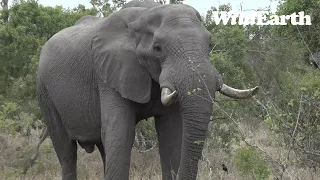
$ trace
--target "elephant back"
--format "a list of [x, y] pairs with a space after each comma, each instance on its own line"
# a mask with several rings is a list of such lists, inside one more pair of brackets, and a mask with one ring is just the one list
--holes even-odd
[[100, 20], [102, 19], [100, 18], [95, 16], [89, 15], [87, 16], [85, 16], [78, 20], [74, 25], [90, 25], [94, 24]]
[[152, 8], [160, 5], [162, 5], [158, 3], [153, 1], [154, 0], [146, 0], [142, 1], [136, 0], [132, 0], [134, 1], [131, 1], [125, 4], [122, 8], [123, 9], [133, 7], [137, 7]]
[[[63, 76], [58, 77], [62, 77], [69, 74], [69, 72], [71, 76], [76, 74], [72, 71], [75, 65], [78, 66], [78, 70], [83, 69], [83, 70], [88, 69], [85, 67], [90, 67], [91, 56], [91, 41], [93, 37], [96, 32], [96, 28], [98, 20], [94, 18], [94, 22], [89, 22], [89, 18], [86, 18], [79, 22], [75, 25], [64, 29], [52, 36], [44, 45], [41, 50], [39, 61], [38, 75], [41, 77], [42, 81], [47, 83], [52, 81], [55, 77], [47, 74], [62, 74], [58, 71], [64, 70]], [[82, 72], [76, 71], [80, 74]]]

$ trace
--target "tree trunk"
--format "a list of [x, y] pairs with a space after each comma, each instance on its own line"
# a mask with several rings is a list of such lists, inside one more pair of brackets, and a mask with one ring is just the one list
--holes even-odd
[[8, 22], [9, 15], [8, 10], [8, 0], [2, 0], [0, 4], [1, 4], [2, 16], [4, 22]]
[[8, 0], [2, 0], [1, 3], [2, 10], [3, 9], [8, 8]]

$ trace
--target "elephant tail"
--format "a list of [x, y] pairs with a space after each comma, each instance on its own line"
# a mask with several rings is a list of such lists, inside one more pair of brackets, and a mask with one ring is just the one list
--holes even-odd
[[39, 138], [40, 139], [37, 145], [35, 153], [34, 153], [25, 161], [24, 165], [24, 169], [23, 173], [26, 174], [29, 168], [31, 168], [37, 158], [38, 158], [39, 154], [39, 150], [40, 146], [46, 138], [48, 135], [48, 129], [46, 126], [42, 131], [42, 132]]

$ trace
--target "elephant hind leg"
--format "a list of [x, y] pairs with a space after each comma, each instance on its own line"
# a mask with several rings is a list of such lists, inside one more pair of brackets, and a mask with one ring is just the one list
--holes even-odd
[[62, 180], [77, 180], [77, 173], [76, 169], [77, 161], [77, 144], [75, 140], [71, 140], [69, 136], [62, 123], [61, 117], [48, 96], [46, 94], [43, 90], [39, 95], [39, 102], [41, 110], [44, 114], [45, 122], [48, 128], [48, 132], [51, 139], [62, 169]]

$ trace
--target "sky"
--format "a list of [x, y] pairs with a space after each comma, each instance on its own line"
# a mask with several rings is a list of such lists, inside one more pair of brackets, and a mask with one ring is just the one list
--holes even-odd
[[[242, 10], [250, 10], [254, 9], [263, 8], [270, 6], [273, 11], [275, 11], [277, 5], [277, 1], [275, 0], [185, 0], [184, 3], [189, 5], [193, 7], [199, 11], [201, 15], [205, 14], [207, 10], [209, 10], [211, 6], [217, 7], [222, 4], [230, 3], [231, 4], [234, 11], [237, 11], [241, 9], [241, 4], [242, 6]], [[90, 3], [90, 0], [38, 0], [40, 4], [42, 4], [45, 6], [52, 6], [61, 5], [65, 8], [72, 8], [77, 7], [78, 4], [82, 4], [86, 6], [87, 7], [91, 7]], [[14, 0], [9, 0], [9, 5], [10, 3]]]

